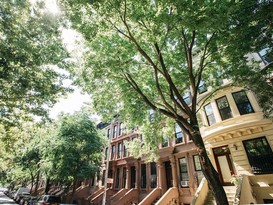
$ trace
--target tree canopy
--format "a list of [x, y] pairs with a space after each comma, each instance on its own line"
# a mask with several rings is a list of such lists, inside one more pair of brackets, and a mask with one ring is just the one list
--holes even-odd
[[35, 185], [40, 180], [48, 179], [50, 185], [58, 182], [63, 185], [69, 187], [77, 180], [82, 180], [94, 177], [100, 166], [102, 154], [101, 150], [104, 145], [104, 139], [98, 133], [94, 122], [90, 117], [90, 113], [85, 109], [73, 114], [64, 114], [60, 116], [56, 122], [41, 124], [36, 124], [24, 123], [21, 128], [13, 128], [9, 130], [14, 138], [9, 140], [0, 141], [3, 148], [1, 151], [0, 181], [6, 183], [11, 184], [11, 186], [25, 186], [29, 184]]
[[[246, 73], [248, 69], [247, 76], [252, 79], [256, 76], [260, 79], [267, 79], [260, 76], [260, 71], [254, 63], [250, 64], [246, 55], [272, 45], [272, 1], [235, 1], [231, 0], [221, 1], [195, 1], [187, 0], [183, 1], [155, 0], [133, 1], [129, 0], [99, 1], [92, 1], [82, 0], [76, 1], [62, 0], [63, 5], [75, 28], [85, 37], [88, 49], [85, 66], [76, 73], [80, 78], [80, 83], [93, 97], [94, 105], [100, 114], [110, 117], [117, 113], [129, 115], [138, 125], [147, 119], [147, 110], [152, 109], [165, 120], [162, 116], [178, 123], [185, 133], [189, 135], [195, 144], [199, 153], [203, 172], [213, 190], [218, 204], [228, 204], [217, 174], [207, 156], [202, 138], [200, 134], [197, 115], [198, 109], [198, 95], [199, 89], [203, 83], [217, 90], [219, 83], [218, 78], [232, 78], [237, 85], [242, 78], [247, 84]], [[144, 136], [143, 140], [155, 149], [158, 141]], [[185, 96], [190, 92], [191, 94], [190, 102], [187, 102]], [[273, 86], [267, 82], [266, 86]], [[159, 136], [149, 135], [156, 138]]]
[[15, 1], [4, 0], [0, 2], [0, 90], [0, 124], [9, 125], [27, 119], [32, 115], [44, 116], [48, 107], [52, 106], [60, 96], [64, 95], [69, 89], [63, 85], [63, 80], [69, 78], [69, 76], [60, 70], [68, 67], [70, 64], [68, 53], [64, 47], [62, 42], [60, 26], [60, 18], [57, 16], [52, 16], [45, 10], [43, 1], [39, 1], [35, 4], [28, 1], [13, 0]]

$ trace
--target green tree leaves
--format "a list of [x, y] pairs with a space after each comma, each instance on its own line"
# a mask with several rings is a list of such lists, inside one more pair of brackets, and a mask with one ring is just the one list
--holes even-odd
[[29, 1], [13, 1], [3, 0], [0, 4], [0, 61], [0, 109], [1, 123], [11, 123], [20, 122], [20, 118], [25, 115], [30, 116], [31, 114], [44, 116], [46, 112], [45, 105], [51, 106], [55, 103], [57, 98], [67, 92], [70, 89], [63, 87], [63, 80], [70, 76], [60, 73], [58, 70], [66, 68], [70, 65], [64, 60], [69, 56], [62, 44], [61, 33], [57, 17], [53, 21], [49, 20], [42, 12], [42, 4], [31, 5]]

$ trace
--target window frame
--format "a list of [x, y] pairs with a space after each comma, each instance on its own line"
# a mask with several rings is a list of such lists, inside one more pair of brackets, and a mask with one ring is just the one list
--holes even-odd
[[[156, 162], [151, 162], [150, 165], [150, 173], [151, 177], [150, 184], [150, 188], [156, 188], [157, 186], [157, 166]], [[155, 181], [154, 178], [152, 176], [155, 176]]]
[[[182, 157], [178, 159], [179, 165], [179, 173], [180, 181], [180, 185], [182, 188], [189, 187], [189, 175], [188, 166], [187, 159], [186, 157]], [[185, 163], [182, 163], [185, 165], [186, 169], [186, 171], [182, 171], [182, 165], [181, 161], [184, 160], [185, 160]], [[182, 181], [187, 181], [188, 183], [188, 185], [186, 186], [182, 186], [182, 182], [181, 184]], [[188, 176], [185, 179], [184, 175]]]
[[115, 159], [115, 158], [116, 152], [115, 154], [116, 150], [116, 146], [114, 145], [112, 145], [111, 148], [111, 160]]
[[113, 139], [117, 137], [117, 125], [114, 125], [113, 130]]
[[[254, 113], [254, 110], [250, 101], [248, 97], [246, 92], [243, 90], [240, 91], [232, 93], [233, 98], [238, 110], [241, 116], [242, 115]], [[241, 102], [239, 102], [237, 101], [241, 99], [239, 99], [234, 95], [240, 94], [238, 93], [242, 93], [244, 94], [243, 96], [245, 101]], [[246, 105], [250, 106], [248, 108], [252, 110], [249, 112], [244, 112], [244, 110], [240, 108], [241, 106], [242, 105]]]
[[[175, 124], [175, 142], [176, 144], [185, 143], [185, 136], [183, 131], [181, 127], [176, 123]], [[180, 133], [181, 135], [181, 137], [177, 137]], [[182, 141], [179, 140], [180, 138], [181, 140]], [[180, 129], [177, 129], [178, 128]]]
[[147, 173], [146, 164], [141, 164], [140, 168], [141, 170], [140, 176], [141, 176], [140, 184], [140, 188], [142, 189], [146, 189], [147, 187]]
[[119, 142], [117, 147], [118, 147], [117, 153], [117, 157], [118, 159], [122, 157], [122, 142]]
[[[204, 106], [204, 110], [206, 117], [208, 126], [209, 125], [210, 126], [216, 123], [216, 120], [213, 110], [211, 103], [209, 103]], [[208, 106], [210, 106], [211, 110], [211, 112], [209, 115], [206, 108]], [[210, 117], [212, 116], [213, 121], [209, 120], [212, 119]]]
[[[217, 105], [218, 110], [220, 114], [222, 121], [232, 118], [233, 118], [233, 114], [228, 100], [226, 96], [221, 96], [223, 97], [218, 98], [215, 100]], [[222, 108], [220, 108], [220, 100], [223, 100], [221, 99], [225, 99], [225, 101], [227, 105], [226, 107]], [[228, 110], [229, 112], [228, 111], [229, 116], [224, 113], [227, 113], [223, 111]]]

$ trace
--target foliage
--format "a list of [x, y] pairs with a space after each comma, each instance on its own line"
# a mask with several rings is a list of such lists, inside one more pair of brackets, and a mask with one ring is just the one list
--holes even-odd
[[[0, 179], [1, 181], [9, 184], [13, 184], [17, 186], [27, 185], [34, 182], [38, 175], [41, 179], [49, 179], [53, 182], [59, 182], [65, 185], [70, 185], [75, 179], [82, 180], [94, 176], [95, 172], [99, 169], [101, 156], [101, 150], [104, 143], [102, 139], [97, 133], [96, 127], [91, 119], [88, 112], [84, 110], [71, 115], [67, 114], [60, 116], [59, 121], [45, 124], [26, 124], [20, 129], [11, 128], [14, 138], [10, 146], [4, 144], [6, 149], [2, 158], [3, 163], [1, 163], [0, 172], [3, 173]], [[6, 143], [9, 141], [5, 140], [0, 143]]]
[[98, 135], [94, 123], [90, 118], [89, 113], [83, 111], [79, 111], [71, 115], [67, 114], [60, 116], [59, 122], [57, 128], [57, 139], [56, 144], [49, 149], [52, 156], [52, 165], [54, 176], [56, 175], [58, 181], [62, 181], [64, 183], [69, 184], [76, 179], [81, 180], [86, 178], [93, 177], [95, 173], [98, 169], [100, 165], [101, 153], [101, 149], [104, 144], [102, 140]]
[[[124, 0], [106, 1], [92, 1], [82, 0], [76, 1], [62, 0], [63, 5], [75, 28], [85, 37], [89, 49], [86, 56], [86, 64], [82, 71], [76, 73], [81, 79], [80, 83], [93, 97], [94, 105], [100, 114], [110, 117], [117, 113], [126, 114], [125, 119], [129, 116], [137, 125], [145, 124], [148, 109], [150, 109], [175, 121], [194, 142], [201, 159], [203, 172], [213, 190], [218, 204], [228, 204], [217, 174], [207, 156], [202, 138], [200, 134], [197, 115], [198, 109], [198, 94], [199, 88], [202, 83], [215, 89], [219, 88], [219, 77], [233, 78], [239, 84], [237, 80], [244, 76], [247, 68], [256, 74], [261, 71], [248, 63], [246, 55], [263, 47], [265, 42], [272, 41], [272, 12], [263, 15], [264, 11], [270, 11], [272, 7], [272, 1], [235, 1], [231, 0], [219, 1], [179, 1], [159, 0], [153, 1], [149, 0], [137, 1]], [[154, 148], [160, 140], [156, 139], [161, 136], [150, 134], [142, 138]], [[191, 93], [190, 103], [186, 102], [185, 94]]]
[[31, 115], [45, 116], [46, 112], [46, 106], [51, 107], [61, 95], [65, 94], [70, 89], [63, 87], [63, 80], [70, 77], [59, 70], [69, 67], [70, 63], [68, 59], [69, 56], [62, 43], [60, 26], [58, 17], [51, 18], [45, 11], [43, 1], [36, 4], [32, 4], [28, 1], [13, 0], [15, 1], [4, 0], [0, 2], [0, 87], [1, 91], [0, 96], [0, 123], [7, 126], [24, 121], [29, 119]]

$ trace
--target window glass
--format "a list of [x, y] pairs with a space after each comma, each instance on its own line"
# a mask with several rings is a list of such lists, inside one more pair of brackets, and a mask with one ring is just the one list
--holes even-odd
[[108, 129], [107, 130], [107, 136], [108, 140], [110, 136], [110, 131], [112, 130]]
[[241, 92], [232, 93], [234, 99], [238, 109], [241, 115], [247, 114], [249, 113], [253, 113], [254, 111], [250, 102], [249, 101], [249, 100], [245, 92], [243, 91], [239, 91]]
[[121, 158], [122, 154], [122, 143], [118, 143], [118, 149], [117, 158]]
[[169, 140], [167, 136], [164, 136], [163, 138], [162, 147], [168, 147], [169, 145]]
[[156, 188], [157, 184], [157, 175], [156, 168], [156, 164], [155, 162], [151, 162], [150, 165], [151, 180], [151, 188]]
[[108, 147], [106, 147], [105, 150], [105, 159], [107, 159], [108, 151]]
[[273, 49], [271, 48], [264, 48], [266, 49], [262, 49], [259, 53], [260, 56], [265, 65], [266, 65], [272, 62], [273, 60], [273, 55], [272, 53]]
[[113, 131], [113, 138], [116, 138], [117, 136], [117, 125], [115, 125]]
[[126, 184], [126, 170], [127, 170], [125, 166], [123, 169], [122, 182], [122, 188], [125, 188]]
[[146, 164], [141, 164], [141, 188], [146, 188]]
[[188, 187], [188, 183], [189, 179], [187, 167], [186, 158], [184, 157], [179, 159], [180, 176], [180, 185], [183, 187]]
[[247, 155], [250, 165], [254, 174], [272, 174], [273, 172], [273, 154], [270, 146], [265, 137], [259, 137], [261, 138], [257, 138], [243, 141], [243, 142]]
[[151, 109], [149, 111], [149, 120], [150, 122], [154, 122], [155, 120], [155, 111]]
[[127, 157], [128, 153], [127, 152], [127, 148], [125, 144], [123, 144], [123, 157]]
[[123, 135], [123, 131], [124, 127], [123, 129], [123, 123], [120, 123], [119, 126], [119, 136]]
[[119, 188], [119, 184], [120, 172], [120, 168], [117, 168], [116, 179], [115, 184], [115, 188]]
[[207, 87], [205, 85], [204, 81], [201, 80], [199, 86], [198, 85], [198, 90], [199, 94], [201, 94], [207, 91]]
[[184, 140], [184, 135], [180, 126], [176, 123], [175, 126], [175, 131], [176, 143], [182, 143]]
[[210, 103], [208, 104], [204, 107], [205, 109], [205, 111], [207, 119], [209, 125], [212, 125], [216, 123], [215, 117], [213, 111], [211, 104]]
[[115, 145], [112, 145], [112, 150], [110, 151], [112, 151], [111, 155], [111, 159], [114, 159], [115, 157]]
[[186, 104], [189, 105], [191, 104], [191, 98], [192, 100], [191, 95], [191, 94], [188, 90], [183, 96], [183, 98]]
[[216, 100], [217, 105], [221, 116], [222, 120], [228, 119], [233, 117], [232, 114], [228, 101], [226, 97], [227, 96], [224, 96]]
[[201, 168], [200, 160], [198, 155], [194, 155], [193, 157], [195, 170], [197, 176], [195, 177], [197, 177], [197, 181], [198, 185], [199, 185], [201, 181], [204, 176]]

